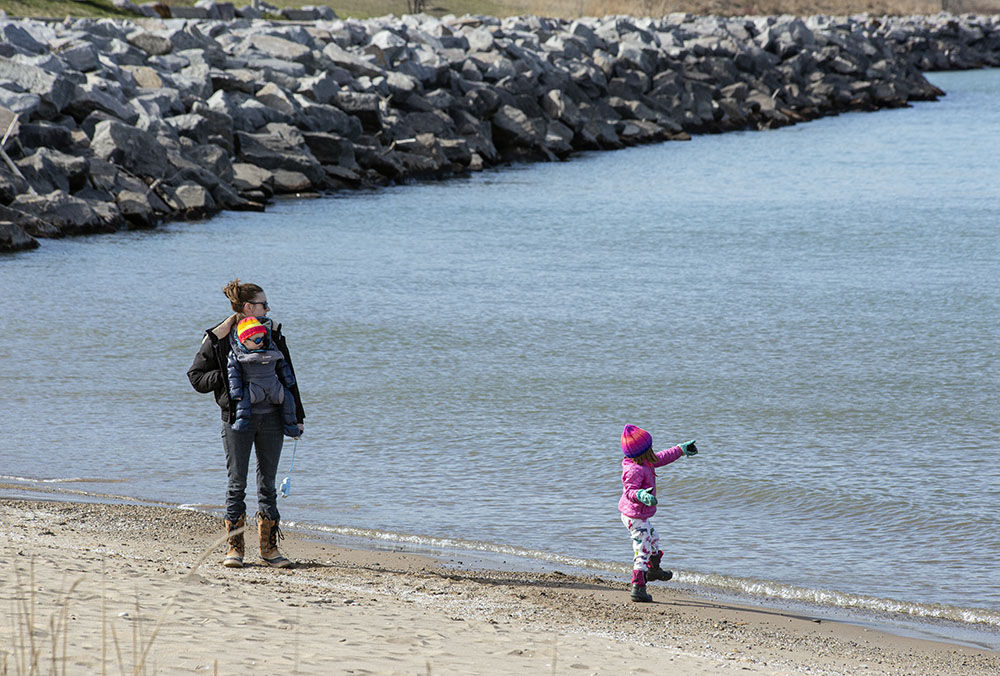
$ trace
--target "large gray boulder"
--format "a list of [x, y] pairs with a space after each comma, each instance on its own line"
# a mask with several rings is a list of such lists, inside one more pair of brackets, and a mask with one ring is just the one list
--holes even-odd
[[127, 37], [127, 41], [132, 45], [142, 50], [151, 56], [158, 56], [168, 54], [174, 50], [174, 45], [168, 37], [144, 30], [140, 29], [130, 33]]
[[65, 111], [77, 120], [81, 121], [94, 111], [100, 111], [130, 125], [134, 125], [140, 114], [126, 103], [124, 95], [120, 92], [110, 91], [96, 82], [90, 82], [78, 86], [74, 97], [65, 108]]
[[[34, 114], [43, 108], [43, 103], [40, 96], [33, 93], [17, 91], [12, 91], [4, 87], [0, 87], [0, 106], [27, 119], [38, 116]], [[15, 83], [10, 83], [7, 85], [13, 87]]]
[[[170, 42], [175, 53], [187, 50], [207, 50], [212, 48], [219, 49], [220, 45], [213, 39], [204, 35], [195, 22], [168, 23], [168, 29], [162, 33]], [[171, 10], [177, 9], [176, 4]]]
[[[329, 104], [341, 89], [341, 85], [351, 80], [349, 76], [345, 82], [343, 77], [338, 78], [336, 72], [323, 71], [314, 76], [303, 78], [299, 81], [297, 92], [318, 103], [323, 104]], [[394, 74], [390, 72], [390, 79]]]
[[28, 235], [38, 238], [58, 238], [64, 235], [56, 226], [25, 211], [11, 206], [0, 206], [0, 220], [17, 223]]
[[300, 107], [295, 116], [295, 125], [303, 131], [324, 132], [338, 134], [354, 140], [360, 136], [363, 131], [361, 120], [356, 116], [350, 115], [332, 105], [314, 104], [300, 95], [296, 95], [296, 100]]
[[197, 145], [185, 151], [186, 156], [208, 172], [227, 182], [231, 182], [233, 178], [233, 171], [230, 153], [219, 146], [211, 143]]
[[287, 116], [292, 117], [299, 111], [300, 107], [292, 95], [292, 94], [273, 82], [268, 82], [255, 93], [255, 98], [260, 102], [269, 107], [274, 109]]
[[415, 77], [396, 71], [392, 71], [387, 74], [386, 83], [392, 96], [394, 102], [405, 105], [411, 97], [418, 94], [423, 90], [422, 83]]
[[8, 171], [3, 167], [0, 171], [0, 204], [9, 204], [17, 195], [28, 192], [30, 184], [23, 178]]
[[157, 178], [162, 176], [167, 166], [165, 151], [153, 134], [112, 120], [106, 120], [97, 123], [90, 146], [95, 156], [119, 166], [139, 176]]
[[234, 131], [255, 132], [269, 123], [276, 122], [289, 123], [293, 121], [292, 117], [264, 104], [251, 96], [237, 92], [225, 92], [219, 89], [205, 102], [212, 110], [223, 113], [232, 119]]
[[334, 41], [325, 46], [322, 52], [334, 65], [351, 73], [355, 76], [386, 77], [385, 69], [377, 65], [373, 61], [348, 51], [343, 48]]
[[115, 195], [115, 201], [122, 216], [127, 222], [130, 228], [148, 229], [156, 226], [159, 221], [159, 217], [151, 202], [148, 192], [138, 192], [130, 190], [122, 190]]
[[41, 103], [48, 106], [46, 117], [53, 117], [64, 109], [74, 96], [76, 85], [72, 79], [60, 74], [55, 74], [41, 68], [0, 56], [0, 80], [7, 80], [17, 83], [22, 90], [39, 96]]
[[575, 102], [561, 90], [553, 89], [547, 92], [542, 99], [542, 105], [547, 115], [554, 120], [560, 121], [573, 131], [582, 127], [584, 120]]
[[399, 58], [407, 52], [408, 46], [408, 40], [394, 31], [384, 29], [374, 34], [370, 41], [369, 46], [377, 48], [376, 50], [368, 53], [375, 55], [377, 60], [382, 66], [391, 65], [395, 65]]
[[84, 187], [88, 176], [88, 164], [86, 159], [66, 154], [52, 148], [42, 147], [31, 155], [20, 160], [16, 163], [23, 176], [38, 193], [50, 193], [55, 190], [66, 192], [74, 192]]
[[304, 139], [314, 157], [323, 165], [333, 165], [345, 168], [352, 171], [357, 171], [359, 167], [356, 161], [353, 143], [348, 139], [335, 134], [318, 132], [308, 132], [303, 134]]
[[250, 163], [233, 163], [233, 175], [232, 186], [243, 195], [257, 193], [268, 199], [274, 192], [274, 172]]
[[232, 153], [233, 147], [233, 138], [234, 124], [232, 118], [225, 112], [214, 109], [203, 103], [199, 102], [192, 107], [191, 113], [166, 118], [167, 122], [177, 130], [178, 134], [188, 137], [198, 144], [215, 144]]
[[0, 220], [0, 252], [12, 252], [37, 248], [39, 245], [38, 241], [26, 233], [22, 227], [14, 222]]
[[405, 116], [406, 125], [412, 128], [415, 134], [426, 133], [430, 133], [437, 137], [446, 137], [453, 138], [457, 136], [453, 120], [445, 113], [439, 110], [435, 110], [431, 112], [423, 112], [411, 113]]
[[52, 47], [52, 53], [56, 55], [73, 70], [85, 73], [96, 70], [99, 65], [99, 51], [92, 43], [82, 41], [70, 40]]
[[530, 118], [522, 111], [510, 105], [504, 104], [491, 118], [494, 135], [494, 142], [499, 150], [503, 153], [513, 153], [518, 154], [522, 151], [539, 150], [544, 146], [547, 129], [547, 125], [544, 120]]
[[192, 220], [205, 218], [217, 212], [218, 208], [212, 195], [204, 186], [192, 181], [188, 181], [176, 186], [163, 186], [164, 197], [167, 202], [174, 210], [176, 215]]
[[212, 88], [216, 93], [220, 91], [231, 92], [238, 92], [253, 95], [261, 85], [259, 73], [246, 68], [223, 69], [212, 69], [209, 73]]
[[558, 121], [551, 121], [548, 125], [544, 142], [546, 148], [556, 156], [560, 158], [565, 158], [573, 151], [573, 147], [572, 143], [574, 136], [573, 130]]
[[467, 167], [472, 161], [473, 152], [467, 140], [463, 138], [457, 138], [455, 139], [437, 139], [438, 146], [445, 157], [452, 165], [461, 168]]
[[0, 26], [0, 33], [4, 42], [9, 43], [18, 52], [32, 54], [42, 54], [47, 51], [45, 45], [37, 40], [31, 33], [22, 26], [15, 23], [5, 21]]
[[54, 226], [64, 235], [75, 235], [117, 231], [120, 223], [99, 214], [91, 203], [58, 190], [44, 195], [20, 195], [11, 203], [11, 207], [29, 214]]
[[252, 34], [246, 39], [244, 49], [251, 49], [259, 51], [271, 58], [283, 61], [299, 63], [308, 66], [312, 65], [314, 61], [312, 50], [307, 46], [278, 36], [262, 34]]
[[334, 99], [333, 104], [350, 115], [359, 119], [365, 132], [374, 133], [381, 131], [382, 127], [381, 111], [378, 94], [369, 93], [361, 93], [349, 91], [340, 91]]
[[100, 65], [110, 70], [125, 65], [143, 65], [148, 57], [144, 51], [130, 44], [123, 39], [114, 38], [109, 41], [107, 46], [101, 51], [98, 57]]
[[325, 175], [322, 166], [309, 149], [302, 134], [295, 128], [285, 124], [272, 123], [267, 125], [261, 133], [236, 132], [235, 137], [237, 148], [237, 153], [240, 163], [249, 163], [275, 172], [280, 169], [299, 173], [305, 176], [316, 186], [322, 185]]
[[165, 87], [154, 90], [142, 90], [130, 99], [130, 105], [140, 113], [140, 119], [144, 113], [148, 117], [162, 118], [186, 112], [186, 106], [177, 89]]
[[176, 188], [185, 183], [195, 183], [207, 190], [218, 208], [238, 209], [244, 207], [244, 202], [224, 177], [202, 166], [189, 156], [189, 148], [182, 151], [167, 150], [167, 160], [169, 165], [168, 174], [162, 185]]
[[301, 194], [311, 192], [316, 186], [316, 184], [300, 172], [283, 169], [277, 169], [273, 172], [275, 193], [288, 194]]
[[37, 148], [68, 148], [73, 142], [72, 132], [64, 126], [44, 121], [33, 123], [21, 121], [12, 135], [20, 144], [22, 149], [26, 151]]

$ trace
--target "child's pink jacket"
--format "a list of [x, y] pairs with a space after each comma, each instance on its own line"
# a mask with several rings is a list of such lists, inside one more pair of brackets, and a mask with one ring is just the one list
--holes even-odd
[[648, 519], [656, 513], [656, 506], [648, 506], [636, 500], [636, 492], [641, 489], [650, 488], [655, 496], [655, 474], [654, 467], [659, 467], [673, 462], [683, 455], [681, 447], [677, 446], [656, 453], [657, 459], [653, 466], [636, 464], [630, 458], [623, 458], [622, 465], [622, 475], [623, 491], [619, 503], [619, 511], [630, 518], [644, 520]]

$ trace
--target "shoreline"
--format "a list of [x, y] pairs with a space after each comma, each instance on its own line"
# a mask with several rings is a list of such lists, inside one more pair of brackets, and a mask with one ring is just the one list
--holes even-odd
[[[1000, 651], [1000, 631], [991, 631], [982, 623], [961, 621], [938, 617], [925, 617], [864, 607], [826, 605], [808, 600], [758, 594], [701, 582], [679, 580], [675, 570], [675, 578], [665, 587], [677, 593], [706, 601], [736, 605], [745, 609], [812, 617], [815, 622], [834, 622], [869, 629], [896, 636], [964, 646], [991, 651]], [[307, 524], [293, 524], [296, 533], [312, 541], [357, 550], [377, 552], [392, 552], [426, 557], [438, 562], [441, 567], [528, 574], [552, 572], [584, 577], [596, 576], [608, 579], [612, 585], [619, 581], [627, 581], [629, 571], [627, 565], [608, 563], [601, 565], [587, 566], [501, 551], [464, 548], [458, 544], [452, 547], [362, 536], [343, 535], [335, 531], [326, 531]], [[712, 576], [698, 573], [698, 579]]]
[[[806, 615], [822, 621], [842, 623], [876, 630], [901, 637], [964, 645], [973, 648], [1000, 652], [1000, 629], [979, 614], [992, 615], [990, 608], [858, 595], [833, 588], [802, 588], [774, 579], [743, 578], [677, 569], [669, 588], [700, 599], [724, 602], [769, 611]], [[509, 544], [468, 541], [389, 531], [370, 531], [350, 525], [334, 526], [285, 520], [283, 531], [310, 542], [376, 554], [387, 553], [418, 556], [436, 561], [442, 568], [463, 567], [483, 571], [530, 574], [556, 571], [578, 576], [602, 576], [615, 581], [629, 577], [628, 566], [620, 562], [562, 556]], [[179, 504], [154, 500], [143, 500], [133, 496], [68, 490], [55, 487], [7, 483], [12, 478], [0, 479], [0, 502], [34, 502], [164, 509], [221, 518], [220, 507], [207, 504]], [[840, 603], [824, 603], [815, 598], [832, 596], [848, 599]], [[955, 619], [954, 612], [974, 613], [979, 619]], [[754, 590], [762, 586], [771, 591], [763, 593]], [[951, 610], [951, 616], [940, 612], [944, 607]]]
[[[861, 595], [832, 588], [803, 588], [771, 578], [744, 578], [720, 574], [675, 569], [675, 576], [668, 587], [703, 600], [722, 600], [728, 603], [771, 611], [807, 615], [823, 621], [842, 623], [876, 630], [901, 637], [956, 644], [991, 651], [1000, 651], [1000, 629], [989, 620], [996, 615], [986, 606], [961, 606], [938, 602]], [[283, 529], [306, 541], [376, 554], [385, 552], [424, 557], [435, 561], [442, 567], [462, 566], [478, 570], [531, 574], [555, 571], [580, 576], [603, 576], [615, 580], [628, 578], [629, 567], [621, 562], [565, 556], [510, 544], [470, 541], [391, 531], [371, 531], [351, 525], [334, 526], [285, 520]], [[18, 483], [16, 477], [0, 477], [0, 502], [33, 502], [165, 509], [221, 518], [221, 507], [203, 503], [187, 504], [141, 499], [132, 496]], [[824, 603], [817, 598], [841, 597], [840, 603]], [[53, 483], [89, 483], [86, 478]]]
[[[150, 652], [156, 673], [186, 672], [216, 663], [220, 674], [244, 670], [291, 671], [298, 673], [329, 673], [330, 664], [376, 673], [446, 672], [489, 663], [497, 673], [519, 673], [529, 664], [559, 672], [622, 673], [622, 664], [670, 662], [684, 673], [724, 673], [730, 669], [770, 675], [805, 669], [822, 674], [851, 674], [863, 668], [870, 674], [994, 674], [1000, 667], [1000, 652], [952, 643], [904, 637], [860, 625], [832, 621], [793, 609], [769, 608], [692, 594], [667, 584], [652, 584], [653, 604], [630, 603], [625, 582], [610, 574], [506, 571], [470, 566], [466, 556], [445, 560], [402, 551], [356, 549], [318, 540], [290, 528], [281, 549], [299, 565], [289, 572], [269, 569], [256, 562], [254, 540], [247, 541], [247, 568], [236, 570], [221, 568], [221, 520], [207, 513], [166, 507], [1, 499], [0, 510], [7, 559], [15, 564], [5, 568], [4, 601], [13, 609], [33, 568], [32, 601], [36, 606], [36, 627], [65, 607], [73, 620], [65, 624], [67, 660], [73, 664], [101, 664], [101, 635], [109, 646], [112, 626], [120, 642], [128, 643], [123, 632], [138, 623], [147, 639], [162, 620]], [[3, 633], [2, 649], [12, 653], [14, 612]], [[257, 645], [253, 637], [273, 635], [280, 628], [281, 645]]]

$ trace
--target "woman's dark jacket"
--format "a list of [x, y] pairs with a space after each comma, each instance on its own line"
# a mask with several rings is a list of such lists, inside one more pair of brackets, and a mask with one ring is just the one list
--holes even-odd
[[[236, 401], [230, 398], [226, 370], [229, 355], [231, 348], [229, 333], [234, 323], [234, 317], [230, 317], [217, 326], [207, 330], [205, 337], [191, 367], [187, 373], [189, 380], [196, 391], [203, 393], [213, 393], [221, 411], [222, 420], [231, 424], [236, 418]], [[279, 349], [294, 377], [294, 369], [286, 343], [281, 331], [281, 324], [272, 327], [271, 338], [274, 345]], [[305, 418], [297, 382], [289, 389], [294, 397], [297, 423], [302, 423]]]

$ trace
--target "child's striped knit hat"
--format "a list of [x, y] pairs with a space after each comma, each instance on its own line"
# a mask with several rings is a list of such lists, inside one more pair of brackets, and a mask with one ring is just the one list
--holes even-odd
[[629, 458], [634, 458], [640, 456], [652, 447], [652, 437], [648, 432], [638, 427], [631, 424], [626, 424], [621, 437], [621, 444], [623, 455]]
[[239, 322], [237, 326], [237, 337], [239, 342], [242, 343], [248, 339], [259, 334], [266, 334], [267, 330], [258, 320], [256, 317], [246, 317]]

